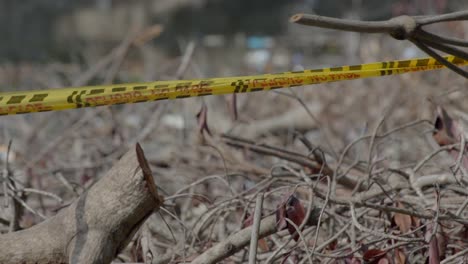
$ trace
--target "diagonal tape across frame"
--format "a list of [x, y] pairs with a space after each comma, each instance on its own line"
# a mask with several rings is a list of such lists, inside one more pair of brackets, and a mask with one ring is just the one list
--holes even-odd
[[[0, 93], [0, 115], [9, 115], [51, 111], [108, 105], [123, 104], [204, 96], [274, 90], [275, 89], [323, 83], [358, 79], [440, 69], [446, 68], [433, 58], [421, 58], [415, 59], [379, 62], [374, 63], [327, 68], [259, 75], [189, 80], [161, 81], [112, 85], [105, 85], [38, 90]], [[456, 65], [467, 65], [468, 61], [452, 56], [446, 56], [447, 60]]]

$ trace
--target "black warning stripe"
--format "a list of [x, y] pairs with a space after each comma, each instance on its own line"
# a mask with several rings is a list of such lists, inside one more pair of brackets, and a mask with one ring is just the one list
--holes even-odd
[[381, 63], [381, 68], [385, 69], [389, 68], [393, 68], [395, 64], [395, 61], [385, 61]]
[[180, 96], [176, 96], [176, 98], [183, 98], [192, 97], [189, 95], [178, 95]]
[[352, 71], [357, 71], [362, 69], [362, 65], [352, 65], [348, 67], [350, 68], [349, 69]]
[[332, 67], [334, 68], [330, 68], [330, 71], [343, 71], [343, 67]]
[[6, 103], [9, 104], [16, 104], [21, 103], [21, 101], [27, 96], [23, 95], [18, 95], [20, 96], [12, 96], [8, 102]]
[[20, 111], [16, 112], [16, 114], [22, 114], [31, 113], [31, 111]]
[[301, 71], [293, 71], [290, 73], [297, 74], [301, 74], [306, 72], [303, 70]]
[[166, 100], [170, 98], [168, 97], [160, 97], [162, 98], [158, 98], [153, 101]]
[[133, 101], [136, 103], [146, 102], [150, 99], [142, 99], [140, 100]]
[[411, 60], [406, 60], [402, 61], [398, 61], [397, 67], [400, 68], [402, 68], [409, 67], [411, 63]]
[[210, 92], [211, 93], [201, 93], [196, 96], [202, 97], [200, 96], [206, 96], [214, 94]]
[[393, 74], [393, 70], [389, 69], [391, 70], [381, 70], [380, 72], [380, 76], [391, 75]]
[[137, 86], [133, 87], [133, 89], [134, 91], [139, 90], [143, 90], [147, 89], [147, 86]]
[[90, 95], [99, 94], [104, 93], [105, 89], [92, 89], [89, 94]]
[[43, 93], [45, 94], [34, 94], [32, 98], [28, 101], [31, 102], [40, 102], [44, 100], [48, 95], [48, 93]]
[[258, 88], [251, 88], [250, 91], [253, 92], [264, 90], [264, 88], [260, 88], [256, 87]]
[[[244, 83], [244, 81], [242, 80], [237, 80], [236, 82], [232, 82], [231, 85], [235, 87], [234, 92], [234, 93], [245, 92], [246, 92], [247, 88], [248, 88], [248, 84]], [[244, 80], [247, 81], [248, 83], [248, 80]]]
[[324, 69], [311, 69], [313, 70], [310, 70], [308, 71], [312, 73], [317, 72], [324, 72]]
[[416, 66], [427, 66], [429, 62], [429, 59], [421, 59], [417, 60]]
[[[270, 87], [270, 91], [271, 90], [282, 88], [281, 86], [273, 86], [275, 87]], [[292, 86], [300, 86], [298, 85], [289, 85]]]
[[67, 97], [67, 102], [69, 103], [73, 103], [73, 96], [77, 94], [79, 92], [77, 91], [73, 91], [71, 95]]
[[87, 92], [85, 91], [81, 91], [76, 97], [75, 99], [77, 107], [78, 108], [84, 107], [83, 106], [81, 96], [85, 94]]
[[126, 91], [126, 87], [114, 87], [116, 88], [112, 88], [112, 92], [121, 92]]
[[457, 57], [454, 57], [452, 61], [452, 63], [459, 64], [465, 62], [465, 60], [461, 58]]

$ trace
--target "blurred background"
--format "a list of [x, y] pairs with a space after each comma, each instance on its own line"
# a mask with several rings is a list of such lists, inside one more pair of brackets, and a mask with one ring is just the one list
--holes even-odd
[[88, 56], [99, 56], [123, 40], [130, 32], [142, 30], [146, 27], [157, 24], [163, 26], [164, 30], [158, 38], [150, 43], [157, 52], [167, 57], [180, 55], [184, 41], [197, 41], [199, 46], [209, 50], [218, 49], [267, 48], [277, 50], [286, 49], [290, 58], [296, 53], [308, 55], [322, 54], [325, 50], [329, 53], [343, 53], [346, 46], [343, 41], [329, 41], [333, 34], [327, 36], [322, 30], [320, 34], [314, 34], [313, 30], [288, 23], [288, 18], [296, 12], [313, 13], [330, 16], [353, 18], [367, 20], [380, 20], [402, 14], [416, 15], [421, 14], [433, 14], [461, 10], [467, 5], [465, 1], [457, 0], [384, 0], [380, 1], [364, 0], [332, 0], [328, 1], [312, 0], [259, 0], [255, 1], [241, 0], [235, 2], [219, 0], [146, 0], [129, 1], [117, 0], [95, 0], [73, 1], [49, 0], [26, 0], [22, 1], [2, 0], [0, 4], [0, 32], [2, 39], [0, 46], [0, 62], [42, 62], [59, 61], [81, 63]]

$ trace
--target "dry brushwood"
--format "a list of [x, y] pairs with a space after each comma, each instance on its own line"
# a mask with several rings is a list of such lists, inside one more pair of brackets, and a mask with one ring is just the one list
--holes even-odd
[[400, 16], [392, 18], [386, 21], [360, 21], [327, 17], [315, 15], [303, 14], [297, 14], [291, 17], [290, 21], [298, 24], [348, 31], [366, 33], [386, 33], [398, 40], [409, 40], [420, 49], [450, 69], [468, 79], [468, 71], [462, 69], [451, 63], [441, 56], [435, 50], [441, 51], [463, 59], [468, 61], [468, 52], [456, 47], [468, 47], [468, 41], [466, 40], [441, 36], [429, 32], [423, 29], [423, 26], [436, 23], [452, 21], [459, 21], [468, 20], [468, 10], [434, 16]]
[[152, 175], [141, 147], [138, 143], [135, 149], [128, 151], [121, 159], [107, 174], [69, 206], [61, 210], [58, 214], [31, 228], [6, 234], [0, 236], [0, 263], [92, 263], [110, 263], [119, 251], [124, 248], [134, 233], [153, 211], [158, 209], [162, 202], [162, 198], [158, 194]]

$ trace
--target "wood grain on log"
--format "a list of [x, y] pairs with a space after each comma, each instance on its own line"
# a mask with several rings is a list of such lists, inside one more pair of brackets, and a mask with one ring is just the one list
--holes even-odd
[[121, 249], [125, 247], [134, 233], [153, 211], [158, 209], [164, 199], [159, 196], [149, 167], [139, 144], [137, 144], [135, 149], [129, 150], [113, 168], [93, 186], [69, 206], [61, 210], [58, 214], [31, 228], [16, 232], [0, 235], [0, 263], [110, 263]]

